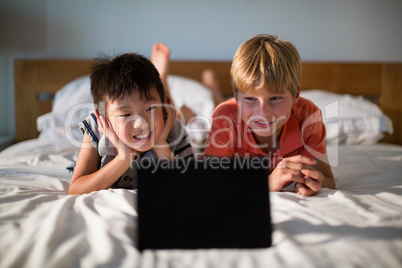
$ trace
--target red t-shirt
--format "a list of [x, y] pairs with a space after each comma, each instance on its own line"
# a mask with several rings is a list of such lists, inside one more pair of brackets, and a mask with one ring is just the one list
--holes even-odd
[[[303, 155], [316, 159], [326, 153], [325, 134], [325, 127], [323, 123], [320, 109], [309, 100], [299, 97], [298, 101], [293, 105], [290, 117], [283, 127], [279, 140], [276, 151], [273, 155], [269, 155], [261, 150], [258, 146], [250, 129], [243, 121], [239, 112], [238, 105], [234, 98], [228, 100], [220, 104], [215, 110], [212, 116], [213, 120], [204, 155], [210, 155], [233, 158], [236, 154], [242, 157], [248, 156], [253, 157], [268, 157], [271, 161], [271, 168], [274, 169], [279, 162], [284, 158], [296, 155]], [[278, 143], [277, 140], [272, 142]]]

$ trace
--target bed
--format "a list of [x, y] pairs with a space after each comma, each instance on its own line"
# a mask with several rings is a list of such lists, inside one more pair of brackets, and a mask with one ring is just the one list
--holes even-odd
[[[402, 158], [401, 111], [402, 63], [337, 63], [303, 62], [302, 95], [313, 100], [322, 110], [328, 134], [328, 152], [337, 186], [337, 190], [323, 189], [314, 197], [305, 197], [287, 192], [270, 193], [272, 219], [274, 226], [272, 247], [264, 249], [147, 250], [142, 252], [137, 251], [137, 190], [109, 189], [79, 196], [67, 195], [71, 174], [69, 169], [78, 156], [79, 138], [74, 126], [80, 114], [76, 113], [63, 121], [74, 106], [66, 111], [67, 102], [74, 99], [70, 92], [86, 91], [90, 60], [48, 60], [20, 59], [15, 62], [16, 144], [0, 152], [0, 267], [402, 267]], [[172, 62], [170, 83], [174, 90], [182, 87], [204, 92], [207, 99], [207, 92], [198, 81], [203, 68], [216, 69], [224, 95], [229, 96], [231, 91], [229, 76], [230, 62], [190, 62]], [[92, 109], [90, 103], [79, 107], [85, 113]], [[199, 114], [209, 112], [201, 104]], [[195, 144], [203, 138], [195, 137]], [[178, 89], [179, 96], [186, 95]], [[75, 96], [86, 103], [86, 99]]]

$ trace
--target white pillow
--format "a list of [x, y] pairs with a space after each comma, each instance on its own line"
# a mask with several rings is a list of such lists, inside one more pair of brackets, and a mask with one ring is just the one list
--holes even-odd
[[185, 105], [191, 109], [196, 115], [203, 116], [210, 119], [213, 111], [215, 107], [213, 100], [212, 94], [210, 89], [199, 82], [191, 79], [179, 76], [173, 75], [169, 75], [167, 79], [168, 86], [173, 100], [174, 104], [179, 108]]
[[[55, 117], [57, 121], [63, 123], [61, 125], [74, 127], [75, 126], [84, 119], [92, 112], [94, 111], [93, 99], [90, 92], [90, 81], [89, 74], [76, 79], [72, 81], [65, 86], [60, 90], [56, 92], [52, 108], [52, 113]], [[75, 120], [67, 122], [65, 121], [70, 118]]]
[[339, 94], [316, 89], [312, 90], [301, 91], [301, 96], [312, 101], [321, 109], [323, 117], [323, 121], [326, 127], [326, 136], [327, 144], [335, 144], [339, 143], [348, 144], [372, 144], [376, 143], [382, 139], [385, 131], [391, 134], [393, 131], [392, 122], [388, 116], [386, 116], [378, 106], [361, 96], [354, 96], [347, 94]]
[[[61, 138], [66, 131], [72, 132], [74, 137], [79, 136], [79, 130], [78, 123], [85, 119], [88, 115], [94, 111], [93, 99], [90, 93], [90, 76], [86, 75], [72, 81], [56, 92], [51, 112], [37, 118], [37, 126], [40, 133], [39, 138], [46, 139], [56, 138]], [[197, 126], [202, 122], [210, 120], [210, 118], [214, 109], [214, 105], [211, 92], [207, 87], [196, 81], [183, 77], [173, 75], [169, 75], [167, 81], [173, 101], [179, 108], [184, 104], [194, 111], [201, 118], [197, 122]], [[205, 137], [197, 137], [197, 140], [201, 140]]]
[[42, 139], [59, 139], [65, 137], [66, 132], [72, 133], [75, 138], [82, 141], [82, 135], [79, 130], [78, 123], [85, 119], [88, 115], [94, 111], [93, 99], [90, 93], [90, 82], [89, 75], [86, 75], [71, 81], [58, 91], [56, 92], [52, 107], [52, 111], [37, 118], [37, 128], [40, 133], [39, 138]]

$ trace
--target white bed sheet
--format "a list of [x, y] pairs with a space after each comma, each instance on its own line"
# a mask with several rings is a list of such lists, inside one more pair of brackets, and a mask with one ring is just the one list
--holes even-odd
[[79, 149], [64, 142], [31, 140], [13, 146], [0, 153], [0, 267], [286, 267], [402, 267], [402, 147], [382, 144], [329, 147], [331, 162], [338, 165], [333, 168], [338, 190], [322, 189], [317, 196], [307, 197], [285, 192], [270, 194], [272, 217], [274, 225], [273, 246], [267, 249], [249, 250], [166, 250], [137, 252], [136, 247], [136, 190], [110, 189], [79, 196], [71, 196], [67, 194], [70, 175], [66, 168], [76, 159]]

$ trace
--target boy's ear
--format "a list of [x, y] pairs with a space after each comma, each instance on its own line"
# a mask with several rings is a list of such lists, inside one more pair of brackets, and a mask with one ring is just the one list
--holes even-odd
[[97, 118], [99, 118], [99, 113], [98, 109], [96, 109], [95, 108], [94, 113]]
[[299, 97], [300, 97], [300, 91], [301, 89], [300, 84], [297, 89], [297, 92], [294, 99], [294, 102], [297, 102]]
[[100, 115], [101, 117], [101, 115], [105, 117], [99, 110], [100, 109], [95, 109], [95, 111], [94, 112], [96, 117], [99, 118]]
[[300, 97], [301, 86], [299, 85], [297, 89], [297, 91], [296, 98]]
[[163, 103], [167, 104], [171, 104], [171, 100], [169, 96], [166, 95], [164, 99]]
[[232, 86], [232, 91], [235, 99], [237, 103], [238, 100], [237, 95], [237, 90], [233, 87]]

